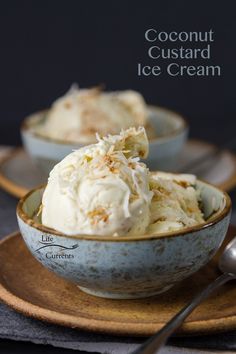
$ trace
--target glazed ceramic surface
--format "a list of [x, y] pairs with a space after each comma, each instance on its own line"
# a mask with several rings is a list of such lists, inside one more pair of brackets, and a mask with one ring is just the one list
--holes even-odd
[[[171, 111], [157, 107], [150, 107], [149, 112], [149, 120], [153, 128], [156, 132], [157, 138], [150, 141], [149, 150], [150, 148], [148, 159], [145, 160], [149, 168], [153, 170], [157, 169], [164, 170], [169, 170], [175, 168], [179, 156], [186, 140], [188, 132], [188, 128], [186, 123], [182, 117]], [[74, 150], [84, 146], [84, 144], [71, 144], [64, 142], [56, 141], [38, 136], [34, 133], [33, 128], [45, 119], [45, 112], [39, 112], [27, 118], [23, 124], [21, 131], [22, 138], [25, 149], [37, 164], [44, 172], [49, 173], [55, 164], [62, 160], [63, 158]]]
[[201, 192], [205, 216], [209, 218], [208, 222], [203, 225], [177, 232], [173, 232], [159, 235], [150, 235], [122, 237], [110, 237], [81, 235], [71, 236], [66, 236], [54, 230], [42, 226], [35, 216], [42, 199], [43, 188], [36, 189], [21, 199], [18, 205], [17, 214], [20, 229], [24, 239], [30, 251], [43, 265], [59, 275], [76, 283], [84, 291], [97, 296], [120, 299], [137, 298], [151, 296], [167, 290], [175, 284], [195, 272], [210, 260], [222, 243], [228, 228], [230, 216], [230, 199], [225, 193], [212, 186], [202, 182], [198, 182], [198, 187]]

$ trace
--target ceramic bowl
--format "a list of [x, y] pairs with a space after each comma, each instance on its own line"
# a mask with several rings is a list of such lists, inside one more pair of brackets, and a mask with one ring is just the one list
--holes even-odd
[[36, 216], [42, 197], [44, 186], [30, 192], [20, 200], [17, 209], [17, 217], [21, 233], [31, 253], [46, 267], [57, 274], [77, 284], [81, 290], [93, 295], [107, 298], [122, 299], [148, 297], [166, 291], [176, 283], [191, 275], [207, 263], [219, 248], [226, 234], [230, 218], [231, 203], [228, 195], [215, 187], [204, 182], [198, 181], [197, 185], [202, 197], [204, 214], [208, 221], [203, 224], [179, 231], [160, 234], [120, 237], [78, 235], [74, 236], [68, 236], [42, 225]]
[[[184, 119], [178, 114], [166, 109], [158, 107], [150, 106], [149, 109], [149, 126], [147, 129], [155, 130], [157, 138], [151, 139], [149, 147], [149, 155], [145, 162], [151, 170], [156, 170], [156, 169], [168, 171], [175, 168], [178, 161], [178, 158], [186, 140], [188, 133], [188, 126]], [[29, 154], [39, 167], [47, 174], [50, 172], [54, 165], [60, 161], [73, 150], [77, 149], [85, 145], [77, 143], [72, 144], [66, 142], [42, 137], [36, 134], [35, 127], [43, 121], [46, 117], [46, 111], [42, 111], [34, 114], [25, 119], [22, 125], [21, 132], [24, 147]], [[150, 135], [154, 135], [152, 131]]]

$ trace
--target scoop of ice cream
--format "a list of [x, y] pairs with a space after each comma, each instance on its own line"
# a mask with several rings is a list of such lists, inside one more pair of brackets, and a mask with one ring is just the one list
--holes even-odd
[[145, 126], [147, 119], [147, 108], [143, 97], [137, 92], [133, 91], [103, 92], [99, 88], [85, 89], [79, 89], [73, 86], [68, 93], [54, 102], [43, 123], [37, 127], [37, 133], [46, 137], [62, 140], [69, 142], [90, 143], [95, 141], [95, 133], [97, 132], [103, 136], [109, 134], [118, 134], [123, 129], [127, 129], [131, 127]]
[[180, 174], [169, 174], [171, 173], [156, 172], [150, 179], [150, 188], [154, 193], [151, 205], [151, 215], [150, 224], [148, 228], [148, 233], [155, 233], [171, 231], [198, 224], [204, 222], [204, 217], [199, 205], [200, 195], [196, 188], [196, 178], [194, 175]]
[[148, 152], [148, 142], [144, 128], [131, 128], [126, 131], [122, 131], [120, 135], [102, 138], [98, 137], [98, 143], [87, 146], [73, 152], [56, 165], [51, 172], [42, 200], [42, 223], [46, 226], [50, 227], [69, 235], [80, 234], [113, 235], [118, 236], [145, 233], [150, 221], [150, 208], [152, 193], [149, 188], [149, 173], [147, 167], [139, 161], [139, 157], [145, 157]]

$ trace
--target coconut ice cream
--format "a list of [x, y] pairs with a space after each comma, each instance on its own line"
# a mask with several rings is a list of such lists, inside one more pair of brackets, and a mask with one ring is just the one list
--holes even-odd
[[117, 236], [140, 235], [167, 232], [195, 225], [204, 222], [204, 217], [200, 207], [201, 197], [199, 192], [196, 188], [196, 177], [192, 175], [178, 175], [160, 172], [150, 173], [146, 165], [140, 161], [140, 157], [145, 158], [148, 153], [148, 142], [145, 129], [141, 128], [131, 128], [116, 135], [110, 135], [102, 138], [97, 134], [97, 143], [83, 147], [71, 153], [52, 169], [42, 200], [41, 217], [44, 225], [69, 235], [82, 234], [90, 235]]
[[148, 228], [148, 233], [158, 233], [176, 230], [186, 227], [189, 227], [204, 222], [204, 216], [200, 207], [201, 199], [200, 192], [196, 188], [196, 178], [194, 175], [165, 173], [161, 172], [157, 172], [150, 177], [150, 188], [153, 192], [153, 196], [151, 204], [151, 212], [150, 224]]
[[68, 93], [55, 101], [47, 113], [44, 120], [39, 126], [35, 127], [37, 133], [41, 136], [66, 142], [79, 143], [87, 143], [96, 142], [95, 133], [97, 132], [102, 136], [109, 134], [118, 134], [123, 129], [127, 129], [133, 127], [145, 126], [147, 122], [147, 107], [142, 95], [137, 92], [132, 90], [112, 92], [103, 92], [100, 88], [84, 89], [80, 89], [76, 86], [72, 86]]
[[132, 128], [126, 131], [122, 131], [120, 135], [101, 138], [97, 136], [98, 140], [97, 144], [90, 145], [75, 151], [70, 154], [54, 167], [50, 174], [47, 186], [42, 199], [42, 223], [46, 226], [53, 228], [69, 235], [79, 234], [112, 235], [116, 236], [136, 234], [141, 234], [145, 232], [150, 222], [150, 205], [153, 194], [149, 187], [149, 172], [146, 166], [139, 161], [139, 157], [145, 157], [148, 152], [148, 143], [145, 131], [142, 127], [138, 129]]

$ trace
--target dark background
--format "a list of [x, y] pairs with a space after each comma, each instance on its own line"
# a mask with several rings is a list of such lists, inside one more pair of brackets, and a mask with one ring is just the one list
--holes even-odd
[[[221, 144], [234, 136], [234, 122], [236, 117], [235, 90], [236, 67], [236, 26], [234, 1], [174, 1], [88, 1], [74, 0], [60, 1], [52, 0], [12, 1], [1, 1], [0, 8], [0, 89], [1, 93], [0, 116], [0, 144], [20, 144], [19, 126], [23, 118], [30, 113], [49, 106], [55, 98], [65, 93], [73, 82], [78, 82], [81, 87], [93, 86], [103, 82], [109, 90], [132, 88], [141, 91], [147, 102], [168, 107], [183, 114], [190, 123], [192, 136]], [[144, 31], [153, 26], [159, 31], [206, 31], [213, 30], [215, 40], [212, 46], [212, 58], [207, 65], [220, 65], [222, 69], [222, 77], [170, 77], [166, 74], [158, 77], [137, 77], [137, 63], [142, 62], [157, 65], [155, 61], [148, 60], [147, 53], [148, 43], [144, 42]], [[194, 61], [195, 65], [201, 65], [200, 61]], [[190, 61], [186, 64], [194, 64]]]

